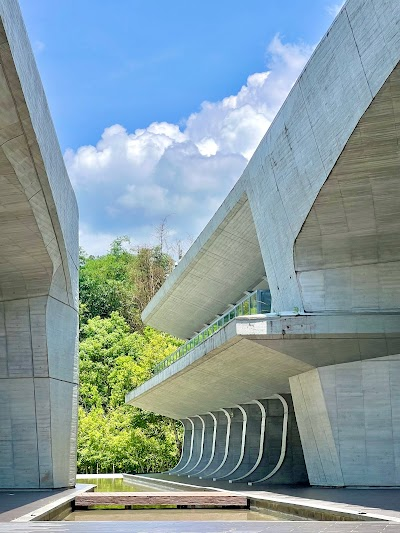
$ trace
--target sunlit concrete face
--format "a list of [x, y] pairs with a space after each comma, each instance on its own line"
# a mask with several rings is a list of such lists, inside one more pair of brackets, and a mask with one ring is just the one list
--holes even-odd
[[75, 481], [77, 402], [77, 346], [78, 214], [76, 202], [65, 168], [43, 90], [17, 2], [13, 0], [0, 0], [0, 7], [0, 261], [0, 488], [52, 488], [72, 486]]
[[[197, 304], [189, 290], [180, 290], [192, 282], [203, 288], [202, 303], [207, 301], [207, 284], [197, 282], [200, 263], [204, 272], [221, 272], [215, 283], [230, 296], [220, 302], [220, 308], [230, 305], [232, 296], [253, 289], [253, 279], [238, 246], [239, 263], [245, 265], [241, 275], [221, 277], [230, 264], [229, 223], [245, 198], [249, 222], [240, 224], [240, 238], [255, 242], [272, 298], [272, 314], [262, 316], [238, 317], [126, 397], [131, 404], [181, 419], [240, 408], [246, 412], [242, 427], [257, 427], [257, 416], [247, 409], [253, 402], [281, 396], [291, 399], [303, 451], [296, 454], [300, 475], [304, 459], [310, 484], [328, 486], [400, 486], [399, 452], [400, 410], [400, 277], [399, 273], [400, 205], [400, 3], [396, 0], [348, 0], [314, 53], [233, 190], [142, 316], [149, 324], [174, 333], [199, 329], [188, 310]], [[231, 456], [238, 457], [243, 441], [235, 437]], [[203, 304], [201, 318], [206, 323], [214, 318]], [[205, 255], [209, 244], [215, 244], [213, 257]], [[213, 289], [210, 299], [225, 292]], [[254, 450], [250, 460], [256, 464], [258, 455]], [[173, 301], [176, 313], [166, 313]], [[273, 483], [280, 466], [268, 480]], [[290, 474], [282, 482], [294, 482]], [[191, 448], [196, 457], [198, 445]]]

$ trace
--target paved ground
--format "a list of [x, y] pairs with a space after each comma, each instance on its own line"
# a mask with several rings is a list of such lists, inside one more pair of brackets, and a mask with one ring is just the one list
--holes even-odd
[[78, 483], [75, 489], [71, 489], [27, 491], [0, 491], [0, 522], [9, 522], [21, 516], [32, 512], [37, 509], [53, 502], [65, 496], [73, 496], [77, 491], [82, 489], [85, 486]]
[[191, 484], [193, 491], [199, 486], [223, 490], [237, 491], [248, 496], [277, 504], [282, 511], [282, 504], [303, 508], [307, 508], [307, 513], [312, 509], [312, 514], [300, 514], [313, 519], [324, 520], [338, 516], [336, 513], [360, 516], [365, 515], [372, 519], [384, 519], [398, 522], [400, 532], [400, 489], [330, 489], [311, 487], [296, 487], [265, 485], [259, 485], [249, 486], [245, 484], [224, 482], [214, 482], [210, 480], [201, 480], [190, 478], [186, 476], [169, 476], [165, 474], [150, 474], [139, 477], [145, 480], [150, 477], [164, 481], [172, 487], [179, 487], [179, 484]]
[[231, 533], [235, 532], [246, 533], [399, 533], [400, 525], [380, 522], [371, 523], [361, 522], [252, 522], [129, 522], [75, 522], [37, 522], [22, 524], [0, 524], [0, 533], [10, 533], [17, 532], [36, 533], [40, 532], [53, 533], [175, 533]]
[[400, 512], [400, 489], [353, 489], [341, 488], [299, 487], [279, 486], [263, 484], [256, 484], [249, 486], [244, 483], [236, 483], [230, 484], [229, 482], [219, 481], [214, 482], [210, 479], [202, 480], [185, 476], [170, 476], [167, 474], [148, 474], [143, 477], [151, 477], [164, 480], [205, 487], [220, 488], [233, 491], [258, 492], [266, 492], [302, 498], [340, 503], [351, 505], [392, 510]]

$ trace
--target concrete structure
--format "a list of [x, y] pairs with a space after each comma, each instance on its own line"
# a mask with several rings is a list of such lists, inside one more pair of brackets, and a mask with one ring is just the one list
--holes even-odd
[[0, 250], [0, 488], [52, 488], [73, 486], [75, 481], [77, 393], [77, 357], [78, 212], [75, 197], [68, 178], [17, 0], [0, 0]]
[[[187, 421], [184, 454], [175, 472], [184, 474], [199, 455], [197, 443], [204, 436], [194, 416], [232, 411], [231, 425], [244, 409], [252, 432], [263, 435], [263, 414], [255, 413], [255, 400], [267, 407], [280, 397], [293, 402], [295, 417], [291, 416], [292, 434], [265, 434], [261, 461], [254, 438], [249, 450], [236, 429], [234, 438], [227, 438], [228, 430], [217, 428], [217, 455], [226, 444], [229, 456], [239, 457], [236, 471], [206, 469], [206, 475], [240, 477], [251, 464], [255, 468], [247, 479], [253, 482], [269, 474], [268, 483], [304, 480], [303, 456], [310, 484], [328, 486], [400, 486], [400, 77], [400, 3], [396, 0], [348, 0], [311, 58], [235, 187], [170, 277], [142, 314], [146, 323], [183, 338], [189, 338], [240, 299], [246, 291], [262, 288], [271, 290], [272, 313], [245, 317], [233, 312], [211, 335], [196, 337], [189, 351], [127, 396], [128, 403], [179, 419], [189, 419], [195, 426], [195, 439], [189, 439], [191, 429]], [[270, 460], [266, 450], [279, 447], [286, 449], [282, 463]], [[183, 464], [188, 452], [194, 456], [188, 464]], [[212, 430], [207, 418], [206, 435]], [[297, 445], [297, 426], [302, 446]], [[209, 444], [203, 448], [211, 458]]]

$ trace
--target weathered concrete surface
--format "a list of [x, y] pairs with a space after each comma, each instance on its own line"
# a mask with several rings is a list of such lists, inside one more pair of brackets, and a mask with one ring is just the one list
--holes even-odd
[[399, 139], [400, 113], [400, 68], [396, 67], [359, 122], [329, 177], [323, 186], [296, 240], [294, 250], [296, 271], [306, 310], [315, 312], [369, 309], [378, 310], [398, 310], [400, 299], [400, 251], [399, 247], [400, 223]]
[[316, 485], [373, 486], [400, 486], [400, 355], [392, 356], [330, 366], [314, 370], [290, 379], [292, 394], [308, 471], [311, 483]]
[[0, 0], [0, 182], [2, 191], [0, 206], [0, 488], [50, 488], [73, 486], [75, 479], [75, 461], [77, 402], [77, 352], [78, 214], [76, 200], [68, 178], [17, 0]]

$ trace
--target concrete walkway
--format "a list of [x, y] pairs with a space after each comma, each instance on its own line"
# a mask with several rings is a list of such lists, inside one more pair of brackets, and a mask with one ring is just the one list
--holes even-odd
[[392, 524], [381, 522], [370, 523], [362, 522], [258, 522], [245, 521], [247, 522], [80, 522], [40, 522], [21, 524], [0, 524], [0, 533], [24, 532], [69, 533], [232, 533], [236, 532], [245, 533], [399, 533], [399, 524]]
[[16, 519], [31, 513], [36, 513], [39, 508], [48, 507], [61, 500], [66, 501], [74, 499], [75, 495], [85, 489], [93, 485], [77, 484], [75, 489], [46, 490], [24, 491], [0, 491], [0, 522], [9, 522]]

